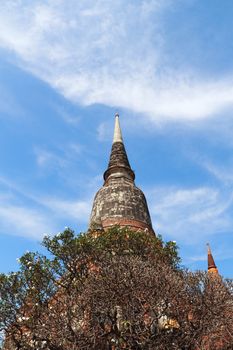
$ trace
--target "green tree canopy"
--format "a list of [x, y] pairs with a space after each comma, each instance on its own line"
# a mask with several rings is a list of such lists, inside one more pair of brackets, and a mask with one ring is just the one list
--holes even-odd
[[94, 231], [78, 235], [69, 229], [53, 237], [45, 237], [42, 243], [48, 250], [47, 257], [37, 253], [26, 253], [19, 260], [19, 272], [0, 275], [0, 330], [5, 340], [4, 349], [10, 350], [19, 349], [73, 350], [82, 349], [175, 349], [200, 349], [208, 343], [212, 349], [231, 349], [233, 337], [232, 320], [233, 313], [232, 290], [232, 282], [217, 278], [213, 278], [203, 272], [192, 273], [179, 266], [180, 261], [176, 244], [172, 242], [164, 243], [161, 237], [155, 237], [142, 232], [133, 232], [126, 228], [114, 227], [106, 232]]

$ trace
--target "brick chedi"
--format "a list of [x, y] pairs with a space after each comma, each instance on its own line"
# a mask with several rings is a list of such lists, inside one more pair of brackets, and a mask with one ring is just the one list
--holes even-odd
[[90, 225], [89, 224], [90, 229], [103, 229], [105, 230], [114, 225], [118, 225], [121, 227], [127, 226], [134, 230], [144, 230], [154, 234], [146, 199], [143, 193], [134, 183], [135, 175], [129, 163], [124, 145], [119, 122], [119, 115], [116, 113], [115, 120], [115, 125], [113, 141], [108, 167], [104, 174], [104, 184], [97, 193], [95, 197], [91, 214]]

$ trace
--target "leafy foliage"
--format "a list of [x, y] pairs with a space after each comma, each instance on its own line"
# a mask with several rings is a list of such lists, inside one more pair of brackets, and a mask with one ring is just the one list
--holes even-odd
[[4, 349], [11, 350], [18, 349], [31, 350], [35, 349], [58, 350], [99, 349], [159, 349], [163, 350], [194, 349], [208, 349], [207, 344], [212, 349], [229, 349], [233, 342], [232, 319], [233, 315], [232, 282], [210, 276], [203, 272], [192, 273], [180, 268], [176, 244], [172, 242], [164, 243], [161, 237], [154, 237], [142, 232], [132, 232], [126, 228], [114, 227], [107, 232], [94, 231], [78, 235], [69, 229], [53, 237], [45, 237], [42, 244], [48, 249], [48, 257], [35, 253], [27, 253], [20, 258], [20, 268], [18, 272], [0, 276], [0, 331], [5, 337]]

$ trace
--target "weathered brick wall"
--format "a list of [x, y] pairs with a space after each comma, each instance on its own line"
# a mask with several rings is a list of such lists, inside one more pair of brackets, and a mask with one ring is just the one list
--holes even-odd
[[143, 229], [147, 228], [151, 230], [152, 228], [151, 220], [145, 196], [141, 190], [135, 186], [133, 181], [123, 177], [113, 178], [110, 180], [98, 191], [94, 200], [90, 223], [90, 227], [94, 227], [99, 225], [105, 227], [117, 224], [121, 226], [126, 226]]

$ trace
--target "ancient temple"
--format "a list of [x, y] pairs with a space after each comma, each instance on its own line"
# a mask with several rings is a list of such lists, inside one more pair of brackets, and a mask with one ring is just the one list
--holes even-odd
[[94, 200], [89, 227], [91, 229], [107, 229], [114, 225], [122, 227], [126, 226], [135, 231], [139, 230], [143, 230], [152, 234], [154, 233], [146, 199], [143, 193], [135, 184], [135, 175], [130, 165], [125, 148], [122, 136], [118, 114], [116, 114], [113, 141], [108, 167], [103, 176], [104, 180], [104, 183], [97, 193]]
[[[135, 184], [135, 174], [130, 165], [124, 144], [118, 114], [115, 114], [115, 125], [112, 146], [108, 166], [103, 175], [104, 181], [103, 185], [96, 194], [94, 199], [89, 226], [89, 229], [100, 230], [105, 230], [115, 225], [122, 227], [126, 226], [135, 231], [140, 230], [154, 234], [154, 232], [146, 199], [143, 193]], [[215, 263], [209, 244], [207, 244], [207, 249], [208, 273], [218, 274], [218, 270]]]

